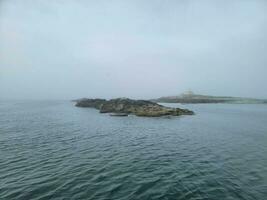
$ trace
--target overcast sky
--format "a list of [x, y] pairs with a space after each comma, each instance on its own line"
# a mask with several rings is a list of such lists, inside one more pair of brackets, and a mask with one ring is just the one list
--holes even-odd
[[90, 1], [86, 0], [0, 0], [0, 99], [69, 99], [83, 97], [98, 97], [111, 98], [116, 97], [149, 98], [170, 95], [175, 95], [190, 89], [196, 93], [215, 95], [225, 95], [267, 98], [267, 0], [226, 0], [222, 1], [186, 0], [94, 0]]

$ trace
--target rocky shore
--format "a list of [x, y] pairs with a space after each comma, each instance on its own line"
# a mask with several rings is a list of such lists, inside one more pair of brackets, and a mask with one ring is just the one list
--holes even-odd
[[152, 117], [169, 116], [192, 115], [194, 114], [194, 112], [186, 109], [174, 108], [166, 107], [158, 104], [154, 102], [142, 100], [134, 100], [126, 98], [120, 98], [108, 100], [104, 99], [89, 99], [83, 98], [85, 99], [76, 100], [76, 102], [75, 106], [80, 107], [88, 107], [97, 109], [102, 113], [124, 114], [123, 116], [130, 114], [136, 115], [137, 116]]

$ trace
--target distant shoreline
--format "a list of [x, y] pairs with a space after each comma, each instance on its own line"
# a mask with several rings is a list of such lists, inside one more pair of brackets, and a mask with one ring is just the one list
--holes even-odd
[[215, 96], [205, 95], [190, 93], [185, 93], [187, 94], [183, 94], [176, 96], [170, 96], [162, 97], [155, 99], [151, 99], [151, 101], [159, 103], [173, 103], [192, 104], [201, 104], [216, 103], [235, 104], [267, 104], [267, 99], [246, 98], [239, 97], [221, 96]]

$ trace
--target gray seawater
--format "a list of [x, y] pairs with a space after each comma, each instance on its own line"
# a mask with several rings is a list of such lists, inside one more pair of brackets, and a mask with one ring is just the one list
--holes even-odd
[[0, 106], [0, 199], [23, 199], [27, 200], [52, 199], [113, 199], [120, 200], [141, 199], [232, 200], [238, 199], [255, 200], [262, 200], [267, 199], [267, 105], [238, 105], [216, 104], [182, 105], [169, 104], [173, 106], [185, 107], [196, 111], [196, 116], [188, 116], [165, 118], [145, 118], [132, 116], [126, 117], [111, 117], [105, 114], [99, 114], [95, 109], [74, 107], [72, 102], [64, 101], [1, 101]]

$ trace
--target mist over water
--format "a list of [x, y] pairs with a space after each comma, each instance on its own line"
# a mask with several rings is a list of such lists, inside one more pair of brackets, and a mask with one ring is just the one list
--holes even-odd
[[[89, 199], [144, 200], [148, 199], [181, 200], [265, 200], [267, 195], [267, 104], [186, 104], [166, 104], [166, 106], [190, 109], [196, 114], [191, 116], [139, 117], [131, 115], [127, 117], [112, 117], [107, 114], [101, 114], [96, 109], [76, 107], [70, 100], [84, 97], [91, 98], [110, 98], [125, 97], [135, 99], [155, 99], [162, 96], [174, 96], [190, 90], [197, 94], [220, 96], [251, 97], [267, 99], [267, 55], [267, 0], [226, 0], [222, 1], [210, 0], [131, 0], [105, 0], [93, 1], [55, 0], [51, 1], [37, 0], [0, 0], [0, 199], [8, 200]], [[150, 104], [130, 101], [122, 104], [120, 100], [108, 105], [106, 111], [126, 112], [121, 108], [125, 105], [130, 107], [128, 111], [141, 111], [143, 115], [150, 111], [150, 116], [170, 114], [170, 109]], [[260, 102], [253, 99], [241, 99], [237, 102], [247, 103]], [[94, 107], [100, 109], [104, 105], [95, 103]], [[180, 110], [176, 108], [176, 114], [181, 114]], [[90, 105], [85, 100], [82, 105]], [[204, 99], [200, 102], [212, 102]], [[135, 107], [130, 106], [135, 102]]]
[[267, 44], [267, 2], [262, 0], [248, 1], [239, 0], [235, 1], [228, 0], [224, 1], [195, 1], [191, 0], [171, 1], [156, 0], [152, 2], [140, 0], [132, 1], [117, 0], [113, 1], [61, 1], [1, 0], [0, 6], [0, 99], [70, 99], [82, 97], [102, 97], [109, 98], [120, 97], [143, 98], [155, 98], [160, 96], [175, 95], [190, 89], [197, 93], [212, 95], [225, 95], [247, 97], [267, 98], [266, 86], [267, 62], [266, 52]]

